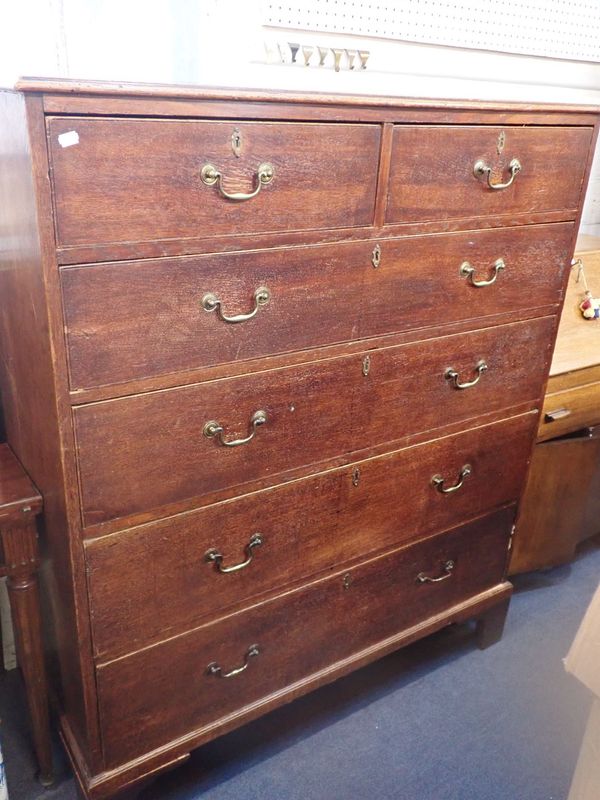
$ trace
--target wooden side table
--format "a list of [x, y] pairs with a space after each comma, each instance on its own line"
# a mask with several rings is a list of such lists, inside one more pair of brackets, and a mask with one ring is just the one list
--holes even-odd
[[32, 724], [34, 745], [39, 767], [39, 780], [45, 787], [53, 783], [51, 740], [50, 735], [47, 684], [42, 643], [40, 607], [37, 574], [39, 561], [35, 518], [42, 511], [42, 498], [7, 444], [0, 444], [0, 576], [7, 576], [7, 585], [11, 608], [18, 662], [22, 672]]
[[[600, 533], [600, 319], [585, 320], [578, 307], [584, 295], [583, 282], [577, 282], [577, 273], [574, 269], [569, 278], [547, 389], [527, 483], [516, 527], [509, 573], [513, 574], [556, 566], [572, 560], [578, 545], [587, 538]], [[582, 259], [588, 283], [597, 298], [600, 293], [600, 238], [581, 236], [578, 240], [575, 256]]]

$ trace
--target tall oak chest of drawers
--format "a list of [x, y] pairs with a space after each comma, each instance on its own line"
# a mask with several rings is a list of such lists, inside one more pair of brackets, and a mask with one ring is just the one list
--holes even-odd
[[48, 639], [63, 738], [84, 794], [100, 800], [184, 760], [193, 748], [287, 701], [452, 622], [474, 618], [482, 647], [500, 637], [511, 589], [504, 577], [516, 510], [530, 456], [597, 131], [595, 108], [428, 101], [27, 80], [1, 96], [1, 291], [2, 389], [9, 442], [45, 497], [43, 543]]

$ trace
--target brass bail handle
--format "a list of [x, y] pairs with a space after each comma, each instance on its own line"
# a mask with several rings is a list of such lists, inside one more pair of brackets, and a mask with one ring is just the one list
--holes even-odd
[[231, 316], [226, 315], [223, 310], [222, 301], [214, 293], [206, 293], [203, 297], [201, 303], [203, 309], [208, 312], [216, 311], [220, 319], [225, 322], [231, 324], [235, 324], [247, 321], [255, 317], [259, 310], [259, 308], [268, 304], [271, 297], [268, 287], [261, 286], [256, 289], [254, 293], [254, 307], [250, 312]]
[[256, 432], [259, 427], [267, 422], [267, 413], [263, 410], [257, 410], [252, 415], [250, 421], [251, 430], [248, 436], [244, 438], [235, 440], [226, 440], [224, 437], [224, 428], [220, 423], [214, 420], [209, 421], [204, 425], [203, 434], [208, 438], [218, 437], [220, 444], [226, 447], [234, 447], [249, 443], [255, 436]]
[[249, 647], [244, 656], [244, 661], [243, 665], [224, 673], [221, 666], [216, 662], [211, 662], [207, 667], [207, 673], [216, 677], [223, 678], [231, 678], [245, 671], [248, 667], [251, 658], [257, 657], [260, 653], [259, 645], [254, 644]]
[[467, 261], [463, 262], [459, 271], [461, 276], [466, 278], [473, 286], [479, 288], [489, 286], [495, 283], [500, 272], [506, 268], [505, 261], [501, 258], [495, 261], [492, 268], [492, 276], [488, 279], [482, 280], [478, 280], [474, 278], [475, 268]]
[[446, 370], [445, 377], [453, 383], [455, 388], [460, 389], [466, 389], [475, 386], [479, 381], [484, 372], [488, 370], [488, 364], [482, 360], [478, 362], [475, 368], [476, 377], [470, 381], [462, 382], [461, 383], [458, 371], [451, 367]]
[[450, 486], [445, 486], [445, 479], [440, 475], [434, 475], [431, 480], [431, 485], [438, 491], [443, 494], [450, 494], [456, 492], [463, 486], [465, 479], [472, 474], [472, 468], [469, 464], [465, 464], [461, 469], [456, 483]]
[[266, 162], [260, 164], [256, 171], [256, 185], [253, 191], [246, 193], [230, 193], [223, 186], [224, 178], [221, 172], [213, 165], [208, 163], [203, 166], [201, 172], [201, 179], [204, 184], [208, 186], [212, 186], [216, 185], [218, 190], [223, 197], [232, 201], [244, 201], [249, 200], [258, 195], [263, 186], [267, 185], [273, 180], [275, 171], [272, 165]]
[[418, 574], [416, 580], [420, 583], [437, 583], [449, 579], [452, 575], [455, 565], [455, 560], [447, 560], [442, 563], [443, 574], [437, 577], [431, 577], [422, 572]]
[[487, 180], [488, 187], [493, 190], [502, 190], [510, 187], [513, 183], [516, 177], [522, 169], [521, 163], [517, 158], [513, 158], [509, 164], [510, 178], [505, 182], [494, 183], [492, 180], [492, 167], [488, 165], [482, 160], [478, 160], [474, 165], [473, 169], [474, 175], [478, 178], [485, 176]]
[[217, 571], [222, 574], [227, 574], [236, 572], [246, 567], [252, 562], [255, 549], [263, 544], [263, 539], [260, 533], [253, 534], [245, 548], [245, 560], [237, 564], [227, 567], [223, 567], [223, 562], [224, 556], [215, 548], [208, 550], [205, 555], [204, 560], [208, 563], [214, 563]]

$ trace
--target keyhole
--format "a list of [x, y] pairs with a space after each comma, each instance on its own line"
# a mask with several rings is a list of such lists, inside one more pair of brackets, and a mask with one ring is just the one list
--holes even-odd
[[360, 469], [357, 467], [353, 469], [352, 476], [352, 482], [353, 486], [357, 487], [359, 485], [360, 477]]

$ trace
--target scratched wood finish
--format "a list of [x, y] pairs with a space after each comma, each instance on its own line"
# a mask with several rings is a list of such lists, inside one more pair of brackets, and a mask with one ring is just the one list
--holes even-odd
[[[252, 703], [268, 702], [268, 698], [305, 677], [377, 643], [414, 624], [499, 583], [503, 577], [513, 511], [511, 507], [473, 523], [372, 560], [183, 635], [98, 668], [99, 704], [105, 738], [106, 761], [110, 766], [201, 727], [213, 726]], [[229, 680], [207, 673], [209, 663], [218, 662], [224, 671], [243, 665], [245, 652], [255, 643], [261, 653], [250, 660], [247, 670]], [[450, 559], [456, 563], [450, 579], [434, 584], [416, 582], [419, 572], [435, 577], [443, 575], [443, 564]]]
[[[550, 354], [549, 338], [556, 325], [553, 316], [541, 319], [373, 351], [342, 358], [78, 407], [74, 409], [84, 520], [89, 525], [213, 491], [235, 487], [267, 474], [278, 474], [299, 466], [315, 464], [331, 456], [399, 439], [404, 435], [478, 417], [482, 412], [502, 409], [539, 397]], [[268, 421], [256, 429], [253, 441], [231, 448], [203, 435], [204, 425], [212, 420], [222, 424], [226, 441], [247, 437], [253, 413], [264, 409]], [[477, 385], [460, 391], [444, 375], [449, 366], [457, 370], [462, 381], [472, 380], [475, 367], [483, 358], [488, 366]]]
[[[558, 127], [408, 126], [395, 126], [386, 217], [386, 223], [420, 221], [524, 212], [564, 210], [566, 219], [575, 219], [580, 203], [585, 170], [593, 132], [592, 127]], [[501, 190], [490, 190], [486, 179], [474, 175], [473, 166], [481, 159], [492, 168], [493, 183], [505, 182], [509, 179], [508, 165], [514, 157], [521, 162], [522, 170], [516, 177], [512, 186]], [[499, 138], [503, 132], [505, 136], [503, 146]]]
[[[529, 308], [533, 298], [537, 307], [559, 303], [571, 255], [572, 223], [428, 236], [276, 250], [76, 267], [61, 270], [72, 389], [87, 388], [364, 338], [431, 325], [443, 318], [445, 322], [471, 319]], [[254, 310], [256, 290], [267, 286], [271, 298], [252, 319], [234, 324], [223, 321], [215, 311], [206, 312], [200, 304], [205, 294], [212, 293], [222, 301], [224, 315], [246, 314]], [[473, 266], [475, 280], [489, 280], [494, 274], [493, 264], [501, 257], [506, 265], [492, 286], [476, 287], [458, 271], [465, 260]], [[380, 248], [380, 262], [373, 261], [375, 246]]]
[[[271, 489], [91, 541], [86, 547], [96, 656], [104, 661], [197, 626], [200, 620], [221, 616], [226, 609], [247, 604], [250, 598], [275, 590], [375, 552], [396, 547], [518, 500], [538, 416], [532, 413], [406, 449]], [[223, 554], [224, 568], [245, 560], [250, 539], [260, 533], [262, 544], [254, 550], [252, 562], [240, 571], [222, 575], [204, 556], [212, 548]], [[459, 491], [443, 495], [431, 485], [433, 475], [443, 475], [447, 485], [455, 484], [462, 466], [469, 464], [473, 471]], [[503, 456], [510, 450], [510, 460]]]
[[92, 684], [88, 681], [93, 676], [88, 635], [89, 627], [77, 519], [70, 515], [76, 487], [73, 462], [66, 441], [72, 433], [62, 414], [66, 395], [64, 350], [60, 350], [62, 339], [57, 267], [54, 259], [51, 215], [41, 99], [0, 91], [0, 225], [2, 244], [0, 275], [0, 384], [8, 443], [45, 500], [40, 548], [45, 563], [41, 571], [42, 607], [47, 610], [45, 631], [51, 672], [55, 677], [55, 694], [60, 697], [61, 712], [76, 733], [79, 751], [92, 769], [98, 769], [97, 733]]
[[[197, 121], [54, 118], [47, 122], [59, 245], [68, 245], [166, 239], [185, 236], [231, 234], [240, 231], [285, 231], [367, 225], [371, 224], [375, 199], [380, 130], [377, 125], [349, 125]], [[257, 168], [265, 161], [275, 169], [273, 180], [248, 202], [233, 202], [221, 196], [216, 186], [206, 186], [199, 177], [203, 166], [209, 162], [223, 174], [225, 191], [249, 193], [255, 188]], [[62, 148], [58, 136], [76, 130], [80, 143]], [[232, 134], [238, 130], [242, 141], [239, 158], [232, 151]]]
[[[40, 512], [42, 507], [42, 499], [38, 491], [24, 471], [14, 454], [6, 443], [1, 443], [0, 448], [0, 522], [4, 523], [11, 522], [18, 522], [26, 518], [27, 514], [35, 514]], [[22, 508], [28, 509], [25, 513]]]
[[[587, 183], [598, 121], [598, 109], [528, 104], [428, 101], [206, 89], [189, 87], [149, 87], [52, 81], [23, 83], [27, 113], [23, 114], [23, 99], [18, 95], [7, 95], [7, 118], [1, 135], [2, 165], [0, 172], [2, 227], [8, 247], [3, 249], [0, 279], [2, 285], [0, 387], [6, 408], [7, 439], [44, 495], [45, 519], [41, 538], [44, 554], [45, 607], [50, 619], [47, 634], [53, 656], [57, 652], [61, 678], [53, 677], [62, 735], [83, 791], [90, 800], [104, 800], [185, 759], [192, 748], [279, 705], [452, 622], [478, 619], [478, 643], [486, 645], [499, 637], [511, 587], [503, 580], [455, 604], [450, 600], [443, 601], [434, 615], [419, 607], [415, 624], [396, 614], [394, 635], [306, 676], [278, 693], [268, 687], [269, 696], [214, 723], [189, 731], [178, 739], [179, 723], [170, 726], [178, 711], [159, 707], [150, 728], [133, 725], [125, 736], [138, 739], [134, 745], [112, 737], [113, 720], [98, 715], [100, 709], [96, 671], [98, 664], [90, 638], [91, 623], [85, 554], [94, 536], [93, 547], [146, 532], [148, 542], [156, 540], [158, 526], [168, 540], [171, 525], [179, 537], [179, 526], [196, 514], [200, 520], [210, 503], [217, 514], [234, 514], [253, 498], [240, 494], [259, 489], [268, 498], [267, 487], [284, 494], [317, 478], [319, 469], [339, 469], [340, 482], [349, 472], [340, 468], [358, 459], [377, 458], [400, 448], [434, 441], [437, 436], [466, 435], [466, 429], [498, 422], [510, 415], [524, 414], [539, 406], [556, 319], [562, 300], [557, 272], [565, 266], [558, 256], [561, 249], [559, 231], [573, 222], [573, 241], [581, 210], [580, 192], [573, 203], [569, 186], [587, 164], [581, 190]], [[124, 350], [111, 369], [85, 353], [76, 366], [75, 351], [67, 353], [61, 287], [61, 265], [85, 265], [95, 275], [108, 266], [99, 262], [138, 262], [115, 265], [141, 275], [152, 263], [141, 264], [139, 259], [155, 259], [177, 272], [183, 288], [189, 285], [191, 259], [179, 260], [179, 256], [213, 255], [197, 264], [212, 264], [206, 275], [222, 273], [237, 304], [243, 301], [241, 275], [258, 268], [248, 253], [261, 249], [284, 263], [288, 257], [298, 271], [305, 270], [305, 262], [294, 261], [296, 251], [316, 252], [324, 245], [349, 252], [353, 243], [369, 252], [379, 242], [385, 256], [378, 270], [389, 268], [390, 272], [370, 272], [362, 279], [372, 298], [360, 311], [358, 328], [346, 340], [338, 330], [329, 335], [327, 318], [303, 320], [287, 340], [268, 326], [259, 336], [267, 342], [253, 355], [202, 333], [210, 350], [218, 341], [223, 348], [221, 364], [188, 368], [181, 350], [193, 349], [189, 363], [197, 364], [198, 353], [185, 337], [190, 335], [189, 321], [181, 325], [181, 344], [171, 330], [163, 335], [165, 350], [159, 357], [179, 347], [181, 361], [164, 373], [152, 357], [140, 358], [142, 350], [126, 359]], [[468, 211], [455, 209], [456, 192], [448, 194], [428, 173], [428, 162], [419, 166], [421, 203], [434, 209], [434, 218], [424, 219], [418, 202], [405, 203], [407, 212], [419, 211], [410, 222], [404, 213], [395, 221], [389, 219], [388, 167], [397, 170], [399, 149], [392, 154], [390, 147], [400, 125], [421, 126], [423, 144], [430, 128], [438, 126], [460, 137], [471, 127], [483, 135], [505, 129], [509, 144], [519, 129], [521, 136], [542, 127], [556, 142], [555, 153], [549, 146], [544, 170], [546, 199], [553, 196], [556, 202], [535, 205], [540, 196], [538, 189], [527, 190], [527, 163], [510, 193], [496, 193], [520, 198], [518, 203], [494, 212], [477, 199]], [[490, 291], [473, 289], [465, 305], [453, 289], [438, 289], [434, 275], [418, 297], [425, 269], [406, 254], [419, 254], [413, 242], [399, 242], [409, 237], [425, 237], [421, 246], [445, 242], [443, 252], [451, 253], [452, 232], [462, 231], [474, 256], [484, 238], [508, 245], [503, 231], [516, 240], [513, 259], [517, 259], [538, 224], [547, 230], [547, 254], [544, 261], [541, 242], [532, 255], [532, 263], [543, 263], [543, 282], [533, 283], [541, 277], [520, 266], [522, 296], [518, 297], [506, 270]], [[185, 133], [210, 129], [217, 132], [229, 128], [224, 140], [219, 132], [212, 155], [224, 157], [226, 189], [246, 191], [252, 187], [253, 172], [260, 161], [270, 159], [256, 147], [265, 131], [279, 131], [271, 139], [278, 148], [271, 160], [277, 159], [275, 180], [252, 201], [238, 206], [219, 197], [215, 189], [200, 184], [198, 173], [204, 152], [196, 148], [198, 140], [182, 142]], [[136, 659], [138, 683], [124, 683], [121, 696], [138, 709], [145, 703], [145, 673], [171, 676], [157, 685], [166, 704], [171, 696], [178, 702], [188, 688], [172, 685], [174, 678], [184, 680], [190, 672], [172, 673], [176, 659], [150, 656], [156, 651], [166, 652], [173, 641], [186, 640], [196, 634], [192, 631], [162, 645], [155, 644], [134, 656], [125, 648], [135, 648], [133, 632], [128, 646], [123, 638], [122, 658], [101, 668], [115, 670], [110, 698], [116, 709], [118, 694], [117, 666]], [[488, 371], [475, 391], [461, 392], [461, 403], [451, 394], [422, 380], [422, 367], [438, 370], [451, 365], [447, 359], [459, 356], [458, 371], [470, 373], [474, 351], [462, 343], [483, 344], [483, 330], [491, 339], [500, 332], [495, 358], [502, 351], [502, 363], [508, 365], [501, 381]], [[244, 436], [253, 402], [270, 390], [273, 379], [272, 416], [248, 447], [229, 452], [202, 438], [203, 412], [207, 410], [226, 425], [226, 435]], [[406, 538], [379, 543], [369, 540], [364, 550], [343, 563], [359, 570], [366, 560], [401, 541], [410, 541], [411, 553], [416, 538], [426, 534], [426, 519], [412, 523], [414, 536], [408, 532], [410, 515], [406, 510]], [[216, 613], [241, 616], [248, 604], [285, 602], [274, 596], [280, 589], [274, 588], [241, 597]], [[335, 273], [336, 292], [330, 307], [332, 318], [341, 319], [350, 290], [347, 275], [354, 275], [350, 258], [347, 273]], [[80, 144], [62, 149], [52, 137], [62, 123], [80, 132]], [[73, 392], [69, 384], [68, 361], [71, 357], [83, 381], [107, 380], [105, 384]], [[283, 197], [274, 190], [285, 187], [286, 160], [306, 183], [301, 196], [288, 187]], [[107, 520], [84, 530], [79, 477], [86, 494], [96, 480], [100, 485], [86, 511], [86, 520]], [[372, 514], [386, 532], [384, 513], [400, 504], [396, 493], [388, 492]], [[506, 550], [506, 538], [501, 541], [491, 540], [478, 562], [484, 566]], [[508, 436], [497, 449], [505, 465], [511, 465], [517, 447], [516, 434]], [[446, 525], [461, 524], [470, 511], [446, 518], [432, 513], [432, 536]], [[315, 273], [305, 273], [307, 290], [327, 295], [329, 275], [326, 269], [320, 284]], [[231, 149], [232, 125], [244, 126], [241, 157], [236, 159]], [[100, 140], [96, 133], [113, 134], [117, 131], [155, 131], [153, 140], [123, 135]], [[224, 524], [229, 553], [244, 543], [235, 536], [245, 520], [240, 510], [240, 527], [234, 531]], [[57, 159], [72, 165], [86, 154], [93, 169], [59, 170]], [[183, 617], [173, 623], [172, 631], [207, 622], [208, 617]], [[287, 591], [301, 592], [317, 573], [286, 582]], [[234, 252], [239, 253], [235, 280], [220, 265]], [[321, 601], [317, 608], [322, 624], [333, 624], [337, 616]], [[398, 239], [398, 261], [385, 261], [386, 240]], [[446, 148], [446, 163], [458, 165], [456, 151], [447, 141], [439, 144], [440, 153]], [[379, 612], [384, 625], [387, 618], [382, 596], [382, 608], [370, 616], [370, 629], [377, 635]], [[217, 490], [209, 491], [198, 477], [215, 469]], [[401, 292], [411, 299], [410, 313], [390, 300]], [[441, 300], [425, 330], [420, 321], [438, 296]], [[292, 399], [300, 400], [299, 421], [290, 426]], [[368, 377], [362, 376], [362, 358], [370, 347], [371, 369]], [[480, 531], [486, 532], [486, 521], [473, 522], [473, 542], [477, 545]], [[509, 330], [528, 330], [531, 336], [505, 336], [509, 323], [522, 325]], [[278, 296], [291, 304], [297, 297], [286, 285], [285, 293], [278, 287]], [[424, 365], [414, 354], [427, 337], [431, 340], [420, 353], [427, 354]], [[117, 711], [123, 729], [128, 706], [123, 702]], [[420, 474], [418, 463], [406, 467], [407, 476]], [[182, 138], [159, 135], [166, 130], [182, 131]], [[238, 650], [233, 651], [223, 654], [233, 667]], [[140, 305], [140, 326], [151, 311]], [[370, 595], [376, 604], [377, 581], [371, 581]], [[354, 510], [366, 519], [368, 502]], [[97, 288], [94, 303], [108, 306]], [[152, 412], [146, 421], [134, 418], [146, 412], [146, 403]], [[449, 499], [457, 506], [464, 501], [460, 492]], [[125, 531], [134, 522], [156, 524]], [[84, 440], [75, 441], [75, 426], [85, 433]], [[162, 629], [153, 633], [153, 643], [167, 634]], [[199, 713], [214, 717], [219, 713], [203, 707]], [[132, 318], [138, 313], [138, 304], [133, 301], [129, 312]], [[436, 264], [436, 276], [441, 282], [446, 273]], [[106, 476], [115, 471], [115, 481], [107, 487]], [[180, 588], [173, 582], [168, 595], [177, 594]], [[411, 163], [409, 148], [405, 148], [401, 156]], [[190, 164], [198, 182], [190, 185]], [[200, 402], [199, 414], [192, 414], [193, 402]], [[316, 500], [311, 496], [305, 504], [303, 514]], [[497, 311], [489, 312], [484, 304], [492, 301]], [[187, 513], [165, 521], [167, 515], [183, 511]], [[545, 297], [550, 303], [537, 305], [536, 297]], [[346, 533], [338, 529], [340, 550]], [[126, 378], [138, 368], [143, 377]], [[471, 153], [460, 156], [471, 167]], [[137, 562], [129, 564], [130, 573], [137, 573]], [[358, 539], [348, 537], [358, 553]], [[523, 298], [533, 299], [534, 305], [525, 306]], [[119, 305], [114, 296], [110, 302], [116, 311]], [[141, 509], [133, 514], [125, 509], [132, 506]], [[193, 696], [192, 715], [199, 709]], [[364, 463], [365, 480], [372, 474]], [[163, 311], [170, 314], [172, 306], [162, 305]], [[115, 324], [115, 336], [125, 336]], [[516, 305], [509, 310], [511, 292]], [[116, 337], [110, 347], [118, 352]], [[433, 362], [433, 353], [445, 363]], [[268, 305], [271, 316], [278, 306]], [[498, 492], [505, 483], [498, 477]], [[180, 499], [165, 503], [165, 496]], [[135, 760], [127, 760], [135, 747]], [[416, 181], [414, 169], [408, 184]], [[454, 185], [460, 191], [462, 176]], [[176, 545], [186, 552], [182, 539]], [[150, 279], [166, 278], [162, 272]], [[121, 588], [113, 584], [115, 597]], [[515, 396], [522, 399], [509, 407]], [[267, 443], [270, 454], [260, 449]], [[411, 506], [412, 497], [401, 506]], [[271, 208], [261, 216], [260, 208]], [[398, 486], [406, 479], [398, 475]], [[299, 442], [297, 432], [307, 439]], [[392, 182], [398, 188], [396, 172]], [[293, 308], [304, 310], [301, 302]]]

